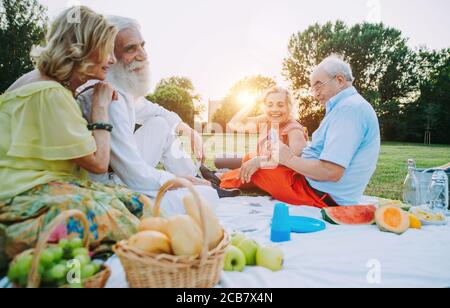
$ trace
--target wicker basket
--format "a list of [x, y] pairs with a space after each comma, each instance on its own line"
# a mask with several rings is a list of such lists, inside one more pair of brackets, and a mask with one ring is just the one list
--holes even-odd
[[[205, 224], [205, 216], [200, 205], [200, 215], [202, 223], [201, 227], [204, 237], [203, 248], [200, 256], [189, 257], [187, 256], [178, 256], [163, 254], [149, 254], [133, 248], [125, 241], [116, 244], [114, 251], [120, 259], [125, 271], [129, 286], [133, 288], [211, 288], [218, 284], [223, 269], [225, 252], [230, 243], [230, 237], [224, 230], [224, 237], [217, 247], [208, 252], [208, 247]], [[200, 204], [200, 198], [194, 187], [189, 181], [177, 178], [165, 184], [161, 189], [156, 199], [152, 212], [154, 217], [160, 217], [160, 207], [164, 194], [175, 185], [181, 186], [186, 188], [191, 192], [195, 199], [197, 204]]]
[[[84, 227], [83, 237], [83, 245], [85, 248], [89, 248], [89, 223], [84, 213], [78, 210], [69, 210], [63, 212], [55, 218], [47, 228], [40, 236], [39, 240], [35, 248], [24, 251], [13, 260], [15, 263], [21, 256], [33, 254], [33, 259], [31, 269], [28, 276], [28, 281], [27, 288], [37, 288], [40, 286], [41, 278], [38, 272], [40, 257], [41, 253], [45, 248], [51, 235], [55, 229], [70, 218], [78, 218]], [[102, 270], [94, 276], [84, 281], [82, 286], [85, 288], [103, 288], [105, 285], [111, 274], [110, 270], [107, 266], [103, 266]]]

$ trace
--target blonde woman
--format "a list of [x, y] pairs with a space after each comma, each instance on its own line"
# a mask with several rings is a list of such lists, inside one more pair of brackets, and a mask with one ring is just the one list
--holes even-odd
[[[16, 81], [0, 99], [0, 184], [0, 268], [4, 266], [5, 253], [10, 257], [34, 245], [47, 224], [63, 210], [78, 209], [85, 212], [91, 224], [90, 233], [91, 244], [95, 248], [106, 242], [110, 243], [126, 238], [135, 232], [138, 221], [135, 215], [140, 215], [146, 198], [119, 187], [107, 187], [87, 180], [87, 171], [94, 173], [103, 173], [107, 171], [110, 158], [110, 132], [113, 128], [109, 124], [108, 107], [117, 94], [107, 83], [96, 84], [90, 124], [84, 118], [74, 98], [75, 90], [90, 79], [104, 80], [110, 65], [115, 63], [113, 51], [117, 30], [100, 15], [85, 7], [74, 7], [65, 11], [53, 22], [47, 37], [48, 44], [37, 53], [37, 70], [27, 74]], [[83, 232], [78, 221], [70, 221], [66, 233]], [[80, 20], [73, 20], [74, 15]]]
[[308, 137], [302, 125], [296, 120], [298, 109], [289, 91], [283, 88], [277, 87], [273, 87], [266, 91], [258, 101], [262, 101], [264, 114], [256, 117], [249, 116], [255, 106], [249, 106], [240, 111], [229, 123], [228, 127], [234, 131], [241, 132], [256, 132], [259, 134], [258, 147], [258, 153], [248, 155], [244, 158], [242, 167], [219, 176], [220, 180], [220, 187], [224, 189], [232, 189], [236, 188], [243, 189], [253, 188], [252, 177], [261, 167], [263, 161], [267, 158], [266, 147], [271, 131], [275, 131], [279, 140], [283, 143], [289, 146], [293, 153], [300, 155], [307, 142]]

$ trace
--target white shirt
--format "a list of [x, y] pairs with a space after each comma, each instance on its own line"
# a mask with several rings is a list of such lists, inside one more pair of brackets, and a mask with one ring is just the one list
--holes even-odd
[[[95, 180], [103, 183], [112, 181], [116, 184], [124, 184], [135, 191], [141, 193], [154, 197], [162, 185], [175, 177], [172, 173], [156, 169], [155, 166], [151, 166], [142, 158], [134, 137], [135, 128], [136, 124], [143, 125], [149, 118], [158, 116], [164, 118], [174, 130], [183, 121], [177, 114], [149, 101], [143, 97], [137, 99], [119, 90], [119, 99], [110, 104], [110, 121], [114, 128], [111, 135], [111, 160], [110, 165], [114, 171], [114, 175], [106, 174], [98, 176], [90, 176]], [[85, 117], [89, 120], [91, 110], [93, 90], [89, 90], [78, 97], [78, 101]]]

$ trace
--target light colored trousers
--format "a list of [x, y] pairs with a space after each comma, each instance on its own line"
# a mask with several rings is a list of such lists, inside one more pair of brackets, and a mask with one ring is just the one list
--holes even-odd
[[[160, 163], [164, 165], [165, 170], [177, 176], [196, 176], [198, 172], [198, 168], [194, 163], [192, 159], [182, 148], [181, 140], [175, 134], [174, 128], [170, 127], [167, 121], [161, 117], [154, 117], [149, 120], [135, 132], [135, 139], [141, 155], [148, 165], [155, 167]], [[182, 200], [189, 192], [186, 188], [172, 191], [167, 191], [160, 206], [167, 215], [184, 214], [185, 210]], [[213, 208], [218, 205], [219, 200], [218, 195], [216, 190], [207, 186], [195, 186], [196, 189], [202, 197], [206, 199]], [[157, 193], [151, 195], [153, 198]]]

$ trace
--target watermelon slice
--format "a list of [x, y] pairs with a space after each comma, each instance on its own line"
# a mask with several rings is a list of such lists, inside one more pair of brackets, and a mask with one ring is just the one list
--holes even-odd
[[322, 215], [324, 220], [332, 224], [339, 225], [371, 225], [375, 223], [375, 214], [377, 207], [373, 205], [366, 206], [348, 206], [334, 207], [326, 208], [322, 209]]

